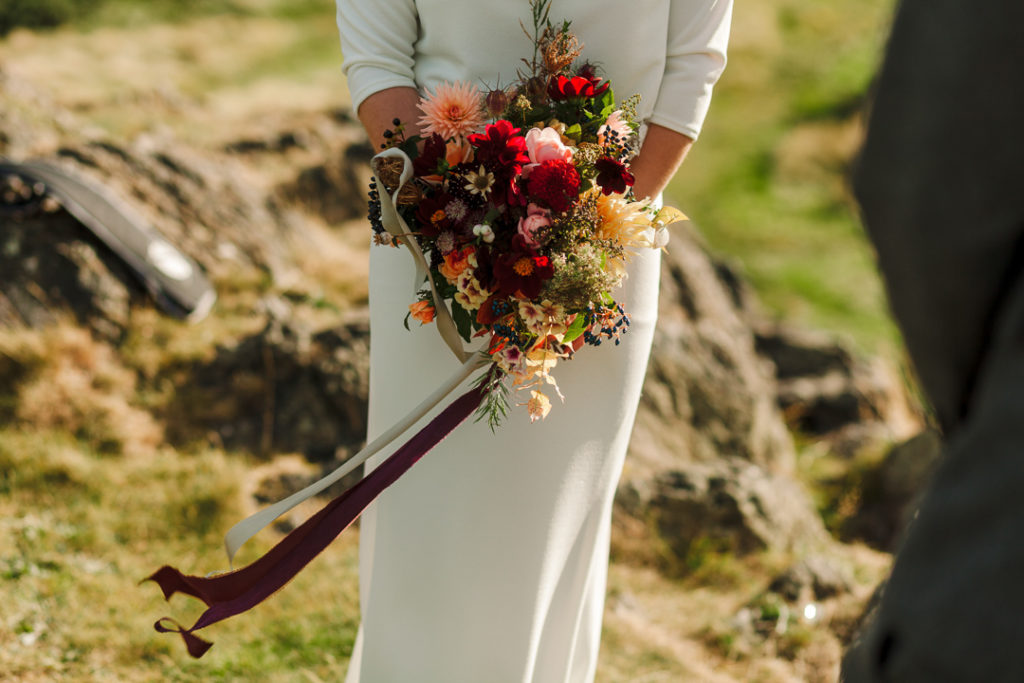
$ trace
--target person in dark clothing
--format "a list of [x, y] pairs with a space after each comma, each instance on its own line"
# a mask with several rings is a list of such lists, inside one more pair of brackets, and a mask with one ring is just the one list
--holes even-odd
[[1024, 34], [1024, 3], [1019, 0], [902, 0], [874, 97], [865, 144], [855, 172], [854, 188], [887, 285], [891, 305], [920, 378], [945, 435], [944, 453], [916, 517], [905, 534], [873, 622], [844, 658], [843, 680], [849, 683], [873, 681], [1024, 681], [1024, 647], [1021, 624], [1024, 613]]

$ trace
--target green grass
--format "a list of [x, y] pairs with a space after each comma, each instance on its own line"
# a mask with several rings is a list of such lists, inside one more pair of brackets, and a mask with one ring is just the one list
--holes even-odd
[[[337, 541], [294, 582], [246, 617], [213, 626], [204, 634], [220, 643], [200, 662], [190, 660], [176, 636], [155, 634], [151, 624], [160, 616], [173, 615], [184, 623], [198, 617], [198, 603], [180, 597], [164, 604], [156, 584], [138, 582], [165, 562], [199, 574], [225, 567], [220, 534], [244, 514], [237, 493], [247, 460], [208, 449], [188, 455], [163, 450], [117, 461], [90, 452], [87, 446], [59, 432], [24, 431], [8, 426], [0, 431], [0, 584], [5, 607], [0, 617], [0, 669], [15, 679], [39, 676], [47, 680], [233, 680], [256, 681], [295, 680], [306, 671], [316, 680], [338, 679], [343, 674], [357, 628], [355, 535]], [[269, 547], [274, 535], [267, 532], [243, 550], [243, 563]]]
[[[793, 322], [838, 333], [854, 340], [864, 351], [894, 352], [899, 336], [890, 320], [871, 248], [864, 236], [846, 185], [847, 166], [855, 146], [857, 119], [881, 51], [892, 0], [873, 0], [865, 3], [842, 0], [824, 5], [787, 0], [759, 8], [756, 25], [734, 41], [729, 65], [717, 89], [705, 130], [668, 192], [697, 223], [713, 249], [739, 263], [770, 311]], [[743, 27], [744, 6], [738, 6], [737, 25]]]

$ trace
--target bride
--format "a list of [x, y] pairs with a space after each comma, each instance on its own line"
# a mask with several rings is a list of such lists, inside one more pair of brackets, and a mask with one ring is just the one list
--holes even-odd
[[[362, 516], [360, 545], [360, 595], [362, 619], [347, 678], [348, 683], [580, 683], [594, 680], [606, 583], [612, 499], [623, 464], [651, 346], [657, 310], [659, 253], [646, 250], [632, 259], [622, 293], [633, 321], [620, 346], [595, 347], [559, 368], [559, 385], [567, 400], [547, 420], [533, 424], [515, 412], [494, 435], [484, 423], [466, 423], [381, 496]], [[637, 196], [658, 197], [698, 135], [709, 104], [712, 87], [724, 68], [732, 0], [638, 0], [615, 4], [592, 0], [553, 0], [551, 17], [569, 19], [588, 59], [597, 64], [623, 97], [639, 92], [642, 145], [632, 164]], [[530, 24], [530, 4], [522, 0], [338, 0], [338, 23], [352, 105], [377, 148], [396, 117], [414, 129], [420, 92], [446, 81], [465, 81], [492, 88], [511, 82], [533, 46], [520, 25]], [[405, 330], [402, 323], [415, 288], [413, 262], [402, 249], [371, 249], [370, 284], [371, 325], [369, 439], [386, 430], [450, 375], [459, 364], [431, 325]]]

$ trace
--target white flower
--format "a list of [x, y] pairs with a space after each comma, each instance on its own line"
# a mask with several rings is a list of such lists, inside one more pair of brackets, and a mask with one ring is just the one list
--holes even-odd
[[485, 243], [492, 243], [495, 237], [493, 230], [490, 225], [484, 224], [478, 224], [473, 227], [473, 234], [481, 238]]

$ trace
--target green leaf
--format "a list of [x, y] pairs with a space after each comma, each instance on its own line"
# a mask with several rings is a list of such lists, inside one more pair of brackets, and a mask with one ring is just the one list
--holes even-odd
[[422, 140], [421, 136], [416, 135], [408, 138], [398, 145], [398, 149], [404, 152], [411, 159], [416, 159], [419, 155], [418, 143]]
[[575, 340], [585, 332], [585, 315], [579, 314], [569, 326], [564, 336], [562, 342], [568, 344]]
[[456, 325], [457, 330], [459, 334], [465, 341], [470, 342], [473, 329], [474, 316], [455, 301], [451, 300], [451, 306], [452, 318]]

